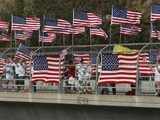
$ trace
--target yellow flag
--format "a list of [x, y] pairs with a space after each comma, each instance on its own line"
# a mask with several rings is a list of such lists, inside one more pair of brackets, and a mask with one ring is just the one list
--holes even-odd
[[121, 45], [115, 45], [113, 49], [113, 53], [121, 53], [125, 54], [133, 52], [135, 52], [135, 50], [133, 50], [127, 47], [125, 47]]

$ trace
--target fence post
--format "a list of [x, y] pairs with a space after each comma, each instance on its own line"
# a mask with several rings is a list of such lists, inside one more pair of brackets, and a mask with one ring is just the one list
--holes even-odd
[[139, 58], [141, 53], [144, 49], [150, 45], [150, 43], [148, 43], [146, 44], [139, 50], [137, 59], [137, 63], [136, 67], [137, 65], [136, 70], [137, 68], [136, 73], [136, 94], [137, 96], [140, 95], [140, 91], [141, 93], [140, 88], [139, 74]]
[[101, 49], [98, 53], [96, 60], [96, 64], [97, 62], [96, 67], [96, 77], [95, 88], [96, 94], [99, 94], [98, 79], [98, 66], [99, 58], [102, 53], [102, 51], [110, 46], [111, 45], [107, 45]]
[[32, 66], [31, 62], [32, 64], [32, 59], [35, 54], [36, 56], [36, 52], [40, 50], [42, 47], [39, 47], [39, 48], [32, 52], [30, 62], [30, 74], [29, 87], [29, 92], [32, 92], [30, 93], [35, 92], [37, 91], [37, 87], [36, 84], [33, 84], [32, 86]]

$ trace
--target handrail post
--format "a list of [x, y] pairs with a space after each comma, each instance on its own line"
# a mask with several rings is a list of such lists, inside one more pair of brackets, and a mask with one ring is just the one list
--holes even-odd
[[[60, 93], [64, 93], [64, 87], [63, 84], [64, 86], [63, 82], [64, 84], [64, 79], [61, 78], [63, 78], [60, 72], [61, 72], [60, 69], [62, 68], [59, 68], [59, 72], [61, 80], [60, 78], [59, 89], [58, 93], [59, 92]], [[72, 48], [72, 46], [68, 46], [70, 47], [66, 48], [67, 51]], [[61, 60], [59, 60], [59, 67], [61, 67]], [[64, 58], [65, 60], [65, 57]]]
[[139, 96], [140, 94], [140, 87], [139, 74], [139, 61], [140, 55], [143, 50], [151, 44], [149, 43], [146, 44], [139, 50], [137, 58], [137, 63], [136, 67], [137, 65], [136, 70], [136, 95]]
[[108, 48], [109, 47], [111, 46], [109, 45], [107, 45], [101, 49], [98, 53], [96, 60], [96, 76], [95, 89], [97, 95], [98, 93], [98, 64], [100, 55], [104, 49]]
[[[33, 89], [34, 89], [34, 92], [36, 92], [36, 84], [34, 84], [34, 86], [32, 86], [32, 68], [33, 67], [31, 63], [32, 63], [32, 59], [34, 55], [36, 55], [36, 52], [38, 51], [44, 47], [39, 47], [39, 48], [37, 48], [35, 51], [32, 52], [32, 54], [31, 54], [31, 59], [30, 59], [30, 80], [29, 80], [29, 92], [31, 92], [32, 93], [33, 92]], [[33, 88], [34, 87], [34, 88]]]

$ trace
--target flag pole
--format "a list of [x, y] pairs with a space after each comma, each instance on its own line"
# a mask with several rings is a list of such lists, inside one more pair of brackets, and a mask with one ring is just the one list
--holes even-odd
[[[29, 43], [28, 40], [29, 42], [28, 37], [27, 40], [26, 38], [24, 42], [25, 44], [25, 45], [29, 46], [30, 41]], [[28, 32], [24, 32], [24, 34], [30, 34]]]
[[[119, 44], [121, 44], [122, 40], [122, 36], [121, 32], [119, 32], [120, 36], [119, 34], [120, 39]], [[122, 26], [120, 23], [120, 30]]]
[[[29, 43], [27, 39], [29, 38], [25, 39], [23, 42], [25, 43], [25, 45], [29, 46], [30, 40]], [[23, 31], [23, 34], [28, 34], [28, 31]], [[25, 24], [26, 22], [26, 16], [25, 18]]]
[[109, 45], [111, 45], [112, 35], [112, 22], [113, 10], [113, 6], [112, 4], [111, 16], [111, 20], [109, 33]]
[[38, 37], [39, 41], [38, 39], [39, 47], [41, 44], [41, 48], [43, 46], [43, 36], [41, 40], [42, 40], [41, 42], [40, 40], [41, 32], [39, 28], [38, 32], [39, 38]]
[[14, 47], [18, 46], [17, 45], [16, 38], [16, 31], [14, 31], [13, 35], [14, 33]]
[[[44, 44], [44, 25], [45, 19], [45, 15], [43, 15], [43, 27], [41, 32], [39, 29], [39, 43], [40, 41], [41, 40], [41, 45], [43, 48]], [[41, 38], [40, 40], [41, 33], [42, 31], [42, 40]]]
[[65, 35], [63, 33], [62, 37], [63, 41], [63, 45], [65, 46]]
[[[13, 34], [12, 43], [12, 47], [16, 47], [16, 34], [14, 29], [13, 33], [10, 34]], [[13, 15], [11, 15], [11, 20], [13, 24]]]
[[40, 33], [41, 33], [39, 28], [38, 33], [38, 45], [40, 46], [41, 43], [42, 45], [42, 41], [39, 40], [41, 40], [40, 37]]
[[[150, 10], [151, 8], [150, 15], [150, 32], [149, 30], [150, 34], [149, 40], [150, 38], [149, 42], [152, 43], [152, 36], [153, 24], [151, 20], [152, 7], [151, 5], [151, 7]], [[157, 35], [157, 32], [156, 33]]]
[[92, 54], [92, 40], [91, 31], [91, 27], [90, 25], [89, 32], [89, 37], [90, 41], [89, 39], [90, 43], [90, 54]]
[[12, 26], [13, 22], [13, 15], [11, 13], [11, 32], [10, 43], [10, 47], [13, 47], [13, 37], [15, 36], [11, 36], [15, 33], [13, 33], [14, 31], [12, 29], [13, 24]]
[[[72, 30], [72, 46], [71, 44], [72, 48], [72, 53], [73, 51], [74, 39], [74, 35]], [[74, 25], [74, 7], [73, 9], [73, 17], [72, 24], [72, 28]]]

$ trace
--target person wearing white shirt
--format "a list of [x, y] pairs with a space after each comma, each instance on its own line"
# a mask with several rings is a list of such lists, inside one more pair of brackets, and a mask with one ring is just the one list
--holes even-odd
[[25, 67], [22, 62], [21, 60], [20, 62], [16, 63], [15, 66], [16, 79], [18, 79], [16, 82], [16, 83], [18, 87], [17, 86], [18, 90], [20, 89], [23, 84], [24, 86], [24, 80], [23, 80], [25, 77]]
[[89, 64], [85, 64], [82, 58], [80, 62], [80, 63], [76, 65], [76, 73], [78, 78], [79, 84], [79, 92], [82, 93], [83, 93], [85, 87], [88, 80], [90, 80], [91, 74], [91, 66]]
[[6, 65], [4, 67], [5, 74], [5, 78], [6, 82], [4, 82], [8, 85], [5, 87], [10, 88], [8, 87], [14, 88], [14, 83], [15, 85], [14, 78], [14, 63], [13, 62], [10, 58], [6, 60]]
[[6, 80], [13, 80], [14, 78], [14, 68], [12, 67], [14, 67], [12, 63], [8, 62], [7, 63], [5, 66], [5, 71], [6, 75], [5, 73], [6, 77]]
[[19, 77], [19, 69], [18, 71], [19, 67], [19, 64], [21, 63], [17, 62], [14, 64], [15, 68], [15, 78], [18, 79]]
[[18, 76], [19, 78], [24, 79], [25, 75], [25, 67], [22, 62], [21, 64], [20, 62], [18, 70], [19, 75], [18, 73]]

